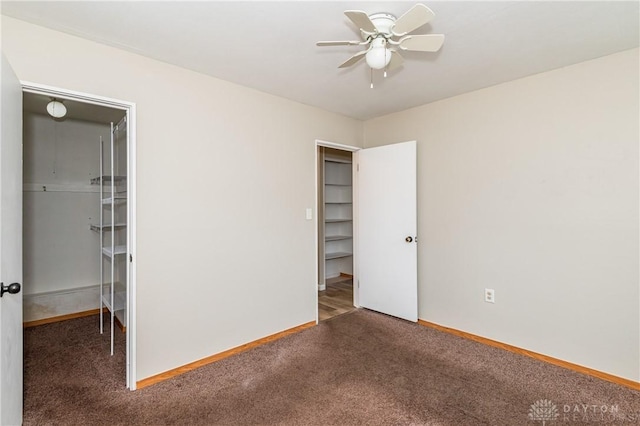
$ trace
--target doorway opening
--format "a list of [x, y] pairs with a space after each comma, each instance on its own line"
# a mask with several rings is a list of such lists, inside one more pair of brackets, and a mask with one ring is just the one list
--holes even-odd
[[[96, 332], [110, 335], [111, 344], [110, 353], [114, 355], [114, 341], [126, 348], [116, 348], [116, 352], [126, 353], [126, 376], [123, 381], [131, 390], [135, 389], [134, 359], [135, 325], [133, 320], [135, 277], [133, 258], [135, 243], [135, 105], [129, 103], [30, 84], [23, 84], [23, 238], [24, 324], [29, 326], [94, 315], [96, 319]], [[67, 114], [57, 118], [47, 112], [47, 107], [54, 99], [64, 105]], [[116, 333], [125, 333], [124, 339]]]
[[317, 150], [317, 172], [318, 252], [318, 320], [323, 321], [356, 309], [354, 294], [354, 187], [353, 149], [346, 150], [332, 144], [318, 143]]

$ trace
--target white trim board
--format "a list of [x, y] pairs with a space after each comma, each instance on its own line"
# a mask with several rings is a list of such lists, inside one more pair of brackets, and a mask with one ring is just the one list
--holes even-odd
[[317, 151], [317, 147], [320, 146], [332, 148], [345, 151], [354, 152], [364, 148], [359, 147], [341, 144], [333, 142], [316, 139], [316, 142], [315, 146], [316, 148], [316, 153]]
[[29, 183], [23, 183], [23, 192], [65, 192], [88, 193], [99, 193], [99, 188], [95, 185], [71, 185], [67, 184]]

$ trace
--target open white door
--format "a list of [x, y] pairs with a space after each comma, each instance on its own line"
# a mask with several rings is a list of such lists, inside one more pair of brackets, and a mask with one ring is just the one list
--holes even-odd
[[0, 299], [0, 425], [22, 425], [23, 391], [23, 344], [22, 321], [22, 295], [19, 291], [22, 280], [22, 88], [6, 58], [2, 55], [1, 73], [0, 124], [0, 277], [3, 295]]
[[417, 243], [416, 162], [416, 141], [402, 143], [361, 150], [357, 152], [358, 172], [358, 216], [359, 238], [358, 246], [359, 278], [359, 306], [415, 322], [418, 317], [417, 294]]

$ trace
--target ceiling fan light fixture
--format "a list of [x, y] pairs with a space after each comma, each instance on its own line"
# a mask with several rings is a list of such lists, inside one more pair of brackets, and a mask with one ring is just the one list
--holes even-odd
[[386, 41], [383, 39], [377, 39], [372, 42], [372, 46], [370, 50], [365, 54], [366, 62], [370, 68], [379, 70], [380, 69], [384, 69], [389, 63], [391, 59], [392, 54], [390, 50], [386, 46]]
[[62, 118], [67, 114], [67, 109], [62, 102], [55, 100], [57, 99], [52, 99], [47, 105], [46, 109], [50, 116], [54, 118]]

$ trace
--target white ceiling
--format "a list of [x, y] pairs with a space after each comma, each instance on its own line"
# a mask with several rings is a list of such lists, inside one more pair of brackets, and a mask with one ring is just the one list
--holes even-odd
[[406, 63], [383, 80], [379, 72], [374, 74], [375, 89], [369, 89], [370, 70], [363, 61], [348, 69], [337, 69], [338, 65], [359, 50], [359, 46], [317, 47], [314, 42], [321, 40], [352, 40], [358, 38], [358, 32], [342, 12], [349, 9], [362, 10], [368, 13], [387, 12], [399, 16], [416, 3], [401, 1], [372, 2], [368, 1], [202, 1], [198, 2], [164, 1], [147, 2], [79, 1], [14, 2], [2, 1], [3, 14], [194, 70], [222, 79], [359, 119], [368, 119], [504, 82], [636, 47], [639, 43], [639, 2], [589, 1], [499, 1], [495, 2], [473, 1], [423, 1], [437, 14], [431, 22], [413, 33], [419, 34], [442, 33], [447, 37], [439, 53], [402, 52]]

